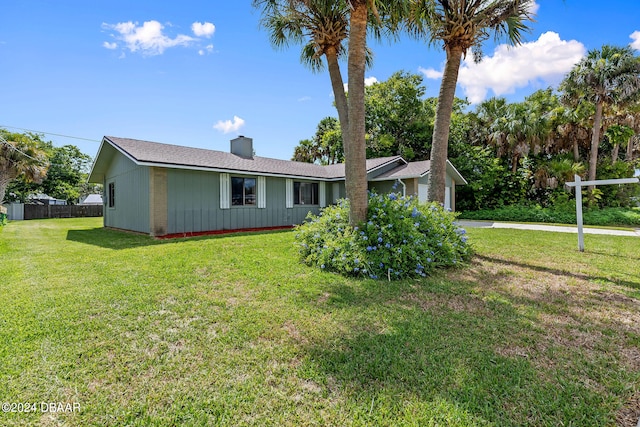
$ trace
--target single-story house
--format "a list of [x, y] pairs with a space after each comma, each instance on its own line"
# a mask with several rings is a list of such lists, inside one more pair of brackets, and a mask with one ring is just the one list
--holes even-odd
[[[89, 182], [102, 184], [104, 188], [104, 226], [145, 233], [156, 236], [202, 233], [210, 231], [283, 227], [302, 223], [309, 211], [316, 213], [323, 207], [345, 196], [345, 164], [321, 165], [254, 156], [253, 139], [241, 136], [232, 140], [230, 152], [225, 152], [108, 136], [104, 136], [89, 176]], [[380, 192], [389, 192], [395, 182], [398, 190], [425, 200], [430, 161], [407, 162], [400, 156], [368, 159], [366, 164], [370, 188]], [[455, 186], [467, 183], [449, 162], [447, 168], [447, 208], [455, 209]]]
[[101, 194], [89, 194], [81, 200], [79, 204], [80, 205], [104, 205], [103, 198]]
[[67, 201], [62, 199], [57, 199], [46, 194], [40, 193], [35, 194], [27, 196], [28, 203], [32, 204], [45, 205], [67, 205]]

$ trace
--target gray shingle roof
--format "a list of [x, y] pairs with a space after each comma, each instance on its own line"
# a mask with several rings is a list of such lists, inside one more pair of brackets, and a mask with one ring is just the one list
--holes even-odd
[[[168, 167], [175, 167], [198, 168], [279, 175], [323, 179], [339, 179], [344, 178], [345, 174], [344, 164], [339, 164], [324, 166], [314, 164], [255, 156], [249, 159], [227, 152], [166, 144], [111, 136], [105, 136], [105, 140], [117, 148], [138, 163], [143, 164], [164, 165]], [[367, 172], [389, 163], [399, 160], [401, 156], [395, 156], [367, 160]]]
[[400, 166], [375, 177], [375, 180], [390, 180], [412, 178], [425, 176], [430, 170], [430, 160], [423, 161], [411, 162]]

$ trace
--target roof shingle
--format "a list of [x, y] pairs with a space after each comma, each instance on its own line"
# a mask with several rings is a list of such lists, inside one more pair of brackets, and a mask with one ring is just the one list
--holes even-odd
[[[253, 158], [246, 158], [230, 153], [220, 151], [166, 144], [140, 140], [110, 136], [104, 136], [106, 140], [138, 163], [171, 166], [187, 167], [255, 173], [324, 179], [343, 179], [345, 175], [344, 163], [324, 166], [316, 164], [254, 156]], [[401, 159], [400, 155], [384, 158], [368, 159], [366, 167], [370, 171], [385, 164]]]

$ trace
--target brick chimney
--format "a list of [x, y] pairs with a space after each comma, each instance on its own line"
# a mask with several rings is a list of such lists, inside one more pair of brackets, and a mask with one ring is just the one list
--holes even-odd
[[241, 135], [236, 138], [230, 141], [230, 152], [238, 156], [248, 159], [253, 159], [253, 139]]

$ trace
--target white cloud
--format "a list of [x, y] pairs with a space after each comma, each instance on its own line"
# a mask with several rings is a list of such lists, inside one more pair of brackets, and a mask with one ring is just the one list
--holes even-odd
[[[365, 82], [364, 80], [365, 86], [370, 86], [378, 82], [378, 80], [376, 77], [372, 76], [370, 77], [365, 77]], [[345, 92], [348, 92], [348, 83], [344, 83], [344, 88]], [[330, 95], [333, 96], [333, 93]]]
[[309, 96], [304, 96], [300, 98], [299, 97], [298, 102], [306, 102], [311, 100], [312, 98]]
[[[558, 34], [554, 32], [546, 32], [540, 36], [538, 40], [515, 47], [500, 45], [494, 51], [492, 56], [486, 57], [479, 63], [474, 63], [471, 54], [461, 64], [458, 81], [464, 90], [465, 94], [471, 103], [479, 103], [486, 99], [489, 89], [497, 96], [512, 93], [518, 88], [522, 88], [531, 85], [557, 85], [568, 71], [586, 54], [586, 47], [581, 43], [574, 40], [569, 41], [561, 40]], [[437, 70], [420, 70], [430, 78], [436, 78]]]
[[226, 134], [232, 132], [237, 131], [245, 125], [245, 121], [239, 117], [234, 115], [233, 120], [219, 121], [213, 126], [213, 128], [222, 132]]
[[198, 22], [194, 22], [191, 27], [192, 30], [195, 36], [208, 38], [212, 37], [215, 31], [215, 25], [211, 23], [207, 22], [202, 23]]
[[372, 76], [370, 77], [366, 77], [365, 80], [365, 86], [370, 86], [378, 82], [377, 78]]
[[127, 48], [132, 52], [136, 52], [140, 51], [143, 55], [158, 55], [163, 53], [165, 49], [172, 47], [188, 45], [196, 39], [186, 35], [180, 34], [173, 38], [166, 36], [163, 32], [164, 26], [158, 21], [153, 20], [144, 22], [142, 26], [130, 21], [116, 24], [115, 25], [103, 23], [103, 28], [116, 31], [115, 38], [124, 42]]
[[208, 44], [204, 49], [200, 49], [197, 53], [201, 56], [212, 53], [214, 48], [213, 44]]
[[630, 45], [633, 49], [638, 50], [640, 50], [640, 31], [634, 31], [630, 36], [630, 37], [633, 41]]
[[118, 45], [115, 42], [111, 43], [107, 42], [104, 42], [103, 45], [106, 49], [112, 50], [116, 49]]
[[424, 69], [426, 68], [420, 67], [419, 66], [418, 71], [424, 74], [427, 78], [432, 79], [438, 79], [442, 78], [443, 74], [443, 72], [442, 71], [438, 71], [432, 68]]
[[536, 2], [534, 1], [531, 5], [529, 12], [534, 15], [538, 13], [537, 12], [539, 9], [540, 5]]

